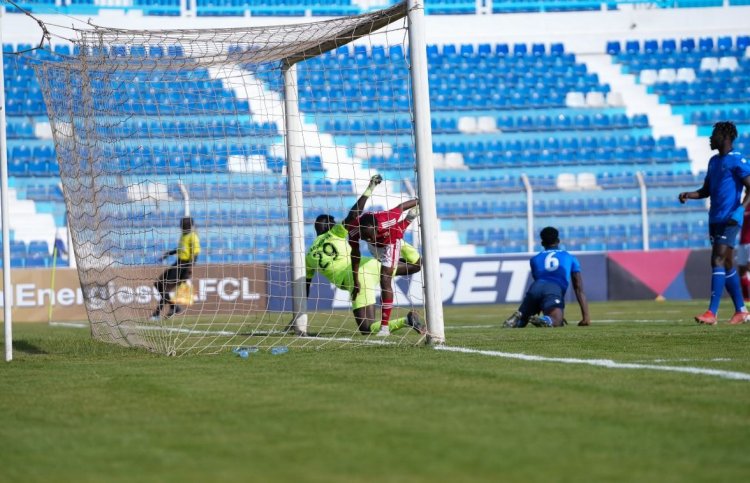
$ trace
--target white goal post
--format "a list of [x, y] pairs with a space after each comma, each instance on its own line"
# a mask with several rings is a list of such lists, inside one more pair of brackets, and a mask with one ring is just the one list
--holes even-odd
[[[106, 341], [141, 347], [168, 354], [212, 353], [243, 345], [315, 347], [381, 344], [358, 332], [347, 295], [317, 275], [309, 285], [306, 255], [315, 236], [311, 224], [317, 214], [329, 213], [341, 222], [373, 174], [383, 172], [387, 181], [375, 191], [366, 210], [391, 208], [408, 198], [401, 181], [414, 177], [420, 202], [421, 272], [395, 281], [398, 320], [410, 319], [405, 312], [424, 312], [428, 342], [444, 342], [427, 70], [423, 2], [411, 0], [377, 12], [304, 24], [236, 29], [138, 31], [97, 27], [75, 31], [74, 56], [47, 56], [34, 62], [50, 117], [78, 269], [93, 337]], [[154, 257], [177, 244], [179, 219], [190, 211], [203, 248], [192, 271], [196, 302], [183, 314], [164, 318], [158, 309], [151, 321], [149, 315], [163, 291], [149, 287], [164, 269]], [[424, 338], [407, 329], [388, 337], [386, 344], [412, 344]], [[288, 333], [291, 320], [301, 337]]]

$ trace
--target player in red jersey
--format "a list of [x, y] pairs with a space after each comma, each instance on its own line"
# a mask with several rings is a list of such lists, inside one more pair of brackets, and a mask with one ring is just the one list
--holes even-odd
[[744, 219], [740, 235], [739, 245], [736, 251], [736, 262], [742, 290], [743, 298], [746, 303], [750, 303], [750, 212], [744, 212]]
[[398, 268], [398, 273], [411, 274], [421, 271], [421, 257], [416, 249], [403, 240], [405, 232], [410, 224], [418, 215], [418, 199], [413, 199], [403, 203], [392, 209], [385, 211], [363, 213], [355, 222], [349, 224], [349, 238], [352, 242], [352, 268], [354, 279], [354, 290], [352, 295], [354, 298], [359, 290], [358, 274], [360, 255], [358, 241], [362, 239], [367, 242], [371, 253], [381, 264], [380, 278], [381, 296], [381, 326], [377, 336], [386, 336], [391, 333], [388, 326], [394, 299], [392, 284], [392, 279]]

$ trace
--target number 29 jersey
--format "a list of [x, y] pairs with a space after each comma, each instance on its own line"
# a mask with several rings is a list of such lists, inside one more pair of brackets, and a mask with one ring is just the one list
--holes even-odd
[[581, 272], [580, 263], [576, 257], [565, 250], [557, 249], [548, 249], [541, 252], [531, 258], [530, 263], [532, 275], [535, 280], [540, 280], [549, 281], [558, 284], [561, 288], [564, 294], [568, 287], [571, 273]]
[[315, 239], [306, 256], [306, 278], [311, 279], [316, 271], [320, 271], [327, 279], [338, 287], [348, 291], [352, 285], [351, 249], [347, 237], [347, 231], [341, 223], [335, 225], [327, 232], [322, 234]]

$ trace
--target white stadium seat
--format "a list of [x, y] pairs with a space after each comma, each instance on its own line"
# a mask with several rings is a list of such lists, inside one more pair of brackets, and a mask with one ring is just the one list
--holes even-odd
[[605, 107], [605, 100], [604, 93], [596, 91], [592, 91], [587, 93], [585, 97], [585, 102], [588, 107]]
[[676, 79], [678, 81], [686, 82], [690, 83], [695, 81], [696, 75], [694, 69], [689, 67], [678, 68]]
[[477, 119], [477, 128], [479, 132], [487, 133], [496, 132], [497, 130], [496, 121], [493, 116], [482, 116]]
[[657, 74], [656, 70], [649, 69], [641, 70], [640, 77], [640, 83], [644, 85], [653, 85], [657, 80]]
[[585, 98], [583, 93], [579, 92], [571, 91], [566, 94], [565, 102], [566, 106], [575, 108], [576, 107], [585, 107]]
[[675, 69], [671, 68], [663, 68], [658, 71], [658, 82], [664, 82], [671, 83], [676, 80], [676, 73]]
[[441, 153], [433, 153], [433, 165], [434, 169], [445, 169], [445, 155]]
[[463, 154], [455, 152], [445, 153], [444, 161], [444, 165], [446, 169], [467, 169], [464, 163]]
[[583, 172], [577, 174], [576, 179], [576, 184], [579, 189], [587, 190], [596, 189], [598, 188], [596, 177], [595, 173]]
[[577, 188], [576, 175], [571, 173], [560, 173], [557, 177], [556, 184], [559, 190], [574, 190]]
[[609, 92], [606, 96], [606, 104], [611, 107], [622, 107], [625, 105], [621, 93], [617, 92]]
[[477, 119], [474, 117], [460, 117], [457, 126], [459, 131], [465, 133], [475, 133], [478, 131], [477, 126]]
[[719, 60], [718, 68], [721, 69], [731, 70], [733, 71], [738, 69], [738, 62], [736, 57], [730, 56], [722, 57]]
[[719, 62], [717, 58], [713, 57], [704, 57], [701, 61], [700, 66], [700, 70], [717, 71], [719, 66]]

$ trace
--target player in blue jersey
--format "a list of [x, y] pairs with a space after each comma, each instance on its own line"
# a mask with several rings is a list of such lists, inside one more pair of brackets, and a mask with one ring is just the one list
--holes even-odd
[[534, 280], [527, 292], [517, 312], [511, 315], [503, 324], [504, 328], [524, 327], [529, 323], [538, 327], [559, 327], [566, 324], [564, 317], [564, 297], [570, 281], [581, 309], [582, 318], [579, 322], [578, 326], [587, 326], [591, 324], [587, 301], [583, 288], [580, 263], [576, 257], [568, 252], [559, 248], [559, 231], [553, 227], [545, 227], [540, 233], [541, 243], [544, 250], [530, 259], [531, 273]]
[[[712, 245], [711, 264], [712, 268], [711, 297], [708, 310], [694, 319], [700, 324], [716, 325], [721, 295], [725, 287], [734, 302], [735, 313], [728, 322], [734, 325], [744, 323], [749, 316], [745, 307], [738, 275], [733, 265], [734, 249], [743, 221], [745, 211], [750, 201], [750, 165], [740, 153], [733, 150], [733, 143], [738, 134], [735, 125], [730, 122], [717, 122], [714, 127], [710, 140], [710, 149], [720, 151], [710, 159], [703, 185], [698, 191], [681, 192], [678, 197], [680, 202], [684, 203], [689, 199], [702, 199], [710, 197], [709, 221], [709, 235]], [[741, 200], [743, 189], [747, 190], [744, 199]]]

